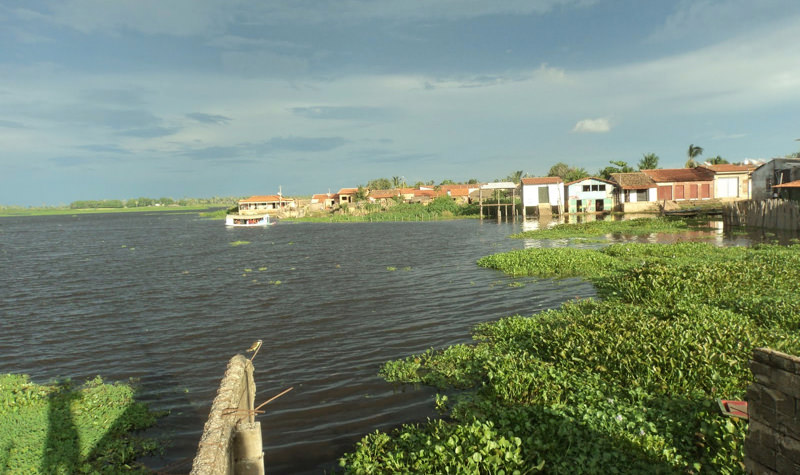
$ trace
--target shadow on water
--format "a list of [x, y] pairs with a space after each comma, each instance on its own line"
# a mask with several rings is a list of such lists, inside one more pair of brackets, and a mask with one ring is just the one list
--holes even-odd
[[79, 435], [72, 416], [71, 406], [73, 402], [81, 397], [79, 393], [72, 390], [72, 384], [68, 382], [61, 382], [57, 384], [57, 389], [49, 395], [48, 406], [48, 428], [41, 470], [42, 473], [72, 473], [80, 464], [80, 458]]

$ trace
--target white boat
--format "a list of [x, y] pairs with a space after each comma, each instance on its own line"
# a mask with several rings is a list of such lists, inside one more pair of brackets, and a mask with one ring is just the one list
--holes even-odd
[[272, 220], [269, 214], [263, 215], [226, 215], [226, 220], [225, 224], [228, 226], [243, 227], [261, 227], [275, 224], [275, 221]]

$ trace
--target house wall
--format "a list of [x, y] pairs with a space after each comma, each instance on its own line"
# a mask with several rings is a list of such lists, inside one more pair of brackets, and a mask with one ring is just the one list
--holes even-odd
[[[609, 211], [613, 210], [614, 199], [613, 198], [614, 186], [605, 182], [590, 179], [581, 181], [567, 186], [568, 208], [568, 213], [588, 212]], [[584, 185], [601, 185], [605, 187], [603, 190], [593, 191], [583, 191]], [[603, 200], [603, 206], [602, 210], [598, 210], [597, 205], [597, 200]]]
[[680, 201], [685, 200], [690, 200], [709, 199], [713, 197], [714, 186], [713, 181], [695, 181], [691, 182], [657, 183], [657, 200], [661, 201], [666, 200]]
[[659, 211], [659, 207], [658, 202], [654, 201], [643, 201], [641, 202], [627, 202], [621, 204], [621, 211], [625, 213], [640, 213], [654, 212]]
[[773, 194], [772, 185], [779, 184], [780, 178], [776, 172], [787, 169], [788, 179], [784, 178], [784, 182], [797, 180], [800, 179], [800, 159], [775, 159], [754, 170], [751, 175], [751, 198], [754, 200], [761, 200], [773, 198]]
[[[550, 207], [550, 212], [554, 212], [561, 213], [564, 202], [564, 188], [563, 184], [549, 184], [545, 185], [522, 185], [521, 194], [523, 216], [527, 215], [525, 207], [534, 207], [539, 208], [541, 205]], [[545, 187], [548, 189], [549, 203], [539, 203], [539, 188]], [[537, 213], [541, 212], [537, 208]]]
[[714, 197], [720, 199], [749, 199], [749, 185], [750, 179], [747, 173], [731, 175], [725, 174], [718, 174], [714, 180]]

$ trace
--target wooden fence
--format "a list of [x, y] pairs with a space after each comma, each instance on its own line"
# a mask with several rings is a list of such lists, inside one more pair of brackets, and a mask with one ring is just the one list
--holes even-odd
[[772, 229], [800, 231], [800, 202], [779, 199], [757, 200], [730, 202], [723, 207], [723, 221], [725, 226], [742, 226]]

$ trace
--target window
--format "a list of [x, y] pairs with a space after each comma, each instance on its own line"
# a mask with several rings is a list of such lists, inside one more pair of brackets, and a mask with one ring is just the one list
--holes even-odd
[[641, 202], [648, 201], [648, 190], [637, 190], [636, 193], [637, 202]]
[[586, 192], [590, 191], [590, 185], [583, 185], [582, 190], [582, 191]]

